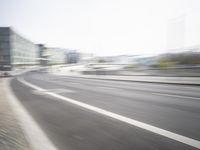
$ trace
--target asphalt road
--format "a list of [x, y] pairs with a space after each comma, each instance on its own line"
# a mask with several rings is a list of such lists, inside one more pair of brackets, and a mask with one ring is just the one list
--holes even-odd
[[191, 146], [166, 137], [156, 133], [151, 132], [142, 128], [131, 125], [119, 120], [112, 118], [59, 99], [45, 93], [52, 92], [65, 97], [97, 107], [150, 125], [193, 139], [200, 141], [200, 88], [197, 86], [188, 86], [146, 83], [101, 80], [77, 78], [70, 77], [56, 76], [45, 73], [34, 72], [25, 74], [21, 77], [27, 82], [46, 90], [42, 92], [34, 89], [25, 85], [15, 78], [11, 81], [11, 87], [15, 95], [35, 120], [58, 150], [144, 150], [180, 150], [197, 149]]

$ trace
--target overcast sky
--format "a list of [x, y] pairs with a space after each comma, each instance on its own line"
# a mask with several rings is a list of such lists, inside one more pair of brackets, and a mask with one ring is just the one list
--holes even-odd
[[[43, 43], [48, 46], [68, 48], [73, 49], [77, 49], [83, 52], [91, 52], [100, 55], [138, 54], [153, 54], [165, 52], [168, 35], [169, 20], [182, 15], [193, 14], [193, 10], [197, 16], [194, 17], [198, 17], [200, 13], [200, 0], [0, 0], [0, 26], [12, 26], [19, 33], [36, 43]], [[185, 37], [187, 45], [200, 44], [199, 36], [195, 36], [197, 30], [200, 32], [199, 28], [200, 22], [196, 20], [195, 25], [195, 30], [190, 24], [190, 26], [195, 34], [185, 34], [191, 36], [192, 38]]]

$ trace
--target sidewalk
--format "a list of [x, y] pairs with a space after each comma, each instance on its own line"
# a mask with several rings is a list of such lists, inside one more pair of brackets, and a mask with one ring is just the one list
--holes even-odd
[[0, 149], [5, 150], [30, 150], [29, 144], [28, 143], [20, 126], [17, 117], [16, 119], [16, 115], [13, 110], [9, 102], [8, 96], [6, 94], [6, 90], [7, 90], [5, 82], [8, 82], [6, 81], [7, 79], [5, 78], [0, 78]]

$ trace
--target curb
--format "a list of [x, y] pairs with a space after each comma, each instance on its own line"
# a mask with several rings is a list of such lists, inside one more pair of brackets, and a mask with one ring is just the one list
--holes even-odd
[[8, 96], [9, 92], [8, 90], [7, 83], [9, 79], [0, 79], [0, 89], [1, 87], [0, 95], [2, 96], [0, 102], [0, 107], [2, 107], [0, 110], [0, 148], [4, 149], [5, 150], [24, 150], [31, 149], [28, 141], [27, 140], [23, 130], [18, 119], [17, 115], [16, 115]]
[[10, 102], [11, 105], [13, 109], [16, 114], [21, 127], [23, 130], [23, 132], [30, 146], [29, 150], [57, 150], [57, 149], [54, 145], [48, 138], [44, 132], [31, 115], [26, 109], [23, 105], [17, 98], [14, 93], [14, 92], [11, 88], [10, 84], [10, 80], [8, 80], [9, 82], [7, 83], [8, 89], [8, 91], [7, 89], [9, 95], [8, 95]]

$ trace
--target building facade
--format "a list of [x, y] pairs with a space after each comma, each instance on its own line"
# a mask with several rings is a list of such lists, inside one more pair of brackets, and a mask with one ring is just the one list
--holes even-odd
[[11, 68], [11, 55], [10, 48], [11, 50], [10, 39], [10, 33], [8, 28], [0, 28], [0, 70], [10, 70]]
[[0, 70], [11, 70], [17, 67], [33, 65], [38, 65], [39, 63], [39, 53], [38, 46], [36, 45], [32, 42], [23, 37], [17, 33], [9, 27], [0, 27]]
[[68, 50], [66, 54], [66, 59], [68, 64], [77, 63], [78, 63], [80, 58], [80, 54], [75, 50]]
[[37, 44], [39, 51], [40, 65], [43, 66], [47, 66], [48, 64], [48, 58], [45, 54], [46, 50], [46, 48], [44, 44]]
[[66, 59], [66, 51], [67, 51], [66, 49], [58, 48], [52, 48], [49, 47], [45, 48], [43, 53], [43, 57], [46, 58], [46, 62], [47, 60], [46, 64], [49, 65], [54, 65], [65, 64], [67, 62]]
[[28, 40], [22, 36], [20, 35], [11, 28], [9, 27], [0, 27], [0, 71], [10, 71], [15, 69], [15, 68], [28, 66], [32, 66], [41, 65], [41, 66], [56, 65], [71, 63], [77, 63], [79, 60], [80, 55], [79, 54], [76, 50], [71, 50], [62, 48], [46, 47], [42, 44], [36, 44]]

